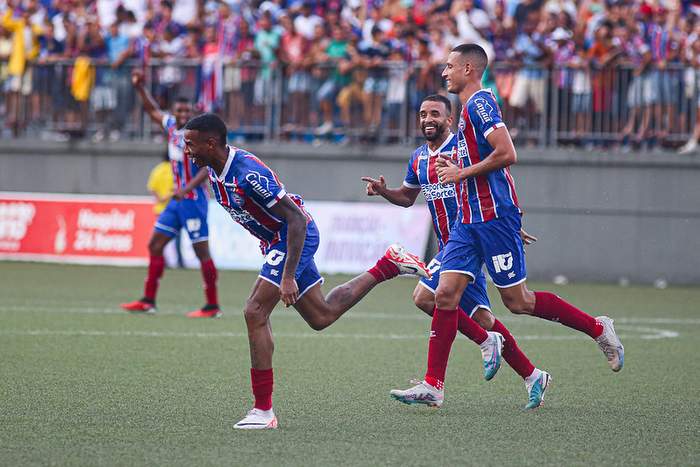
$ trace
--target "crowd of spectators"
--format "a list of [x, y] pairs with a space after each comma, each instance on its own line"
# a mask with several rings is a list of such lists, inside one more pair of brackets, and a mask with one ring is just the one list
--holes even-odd
[[[358, 126], [366, 133], [399, 129], [424, 96], [441, 89], [440, 68], [452, 46], [471, 41], [484, 45], [493, 63], [484, 83], [496, 91], [513, 130], [556, 124], [563, 138], [585, 143], [586, 135], [598, 134], [620, 143], [663, 142], [670, 136], [691, 133], [698, 100], [700, 56], [700, 0], [265, 0], [0, 0], [0, 77], [5, 125], [16, 131], [52, 118], [84, 131], [89, 120], [94, 125], [90, 137], [119, 139], [133, 113], [135, 103], [129, 75], [133, 67], [152, 69], [153, 91], [164, 107], [183, 92], [196, 101], [201, 110], [221, 112], [233, 129], [262, 123], [271, 118], [267, 104], [275, 99], [280, 103], [277, 117], [283, 135], [307, 131], [319, 136]], [[44, 65], [61, 62], [62, 67]]]

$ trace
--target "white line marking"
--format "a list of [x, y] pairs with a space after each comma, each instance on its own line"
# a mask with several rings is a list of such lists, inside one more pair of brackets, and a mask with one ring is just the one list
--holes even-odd
[[[38, 306], [17, 304], [19, 305], [0, 305], [0, 312], [16, 312], [61, 313], [96, 314], [120, 314], [125, 315], [130, 314], [119, 308], [117, 304], [113, 307], [95, 307], [75, 306], [71, 307], [42, 305]], [[405, 313], [389, 313], [375, 312], [349, 311], [341, 319], [367, 319], [413, 321], [425, 321], [429, 317], [409, 306]], [[634, 317], [617, 317], [613, 319], [616, 324], [661, 324], [696, 325], [700, 324], [700, 319], [688, 318], [656, 318]], [[521, 317], [506, 316], [499, 316], [499, 321], [514, 323], [519, 325], [534, 324], [542, 324], [543, 320]], [[286, 317], [298, 317], [297, 313], [287, 313], [292, 310], [280, 309], [271, 316], [275, 318]], [[184, 315], [188, 310], [175, 311], [159, 309], [156, 315]], [[224, 309], [224, 312], [234, 316], [243, 314], [237, 309], [230, 310]]]
[[[137, 337], [160, 338], [246, 338], [248, 333], [232, 332], [178, 332], [156, 331], [112, 331], [90, 330], [66, 330], [34, 329], [32, 330], [0, 330], [0, 336], [65, 336], [70, 337], [77, 336], [100, 337]], [[426, 340], [428, 335], [379, 334], [351, 334], [327, 332], [323, 333], [283, 333], [275, 333], [275, 337], [288, 338], [317, 338], [344, 339], [397, 340]], [[679, 337], [679, 333], [667, 330], [633, 326], [623, 326], [626, 330], [635, 332], [635, 334], [624, 334], [619, 337], [626, 339], [638, 339], [650, 340]], [[590, 338], [577, 334], [570, 335], [530, 335], [518, 336], [517, 340], [537, 340], [554, 341], [585, 340]]]

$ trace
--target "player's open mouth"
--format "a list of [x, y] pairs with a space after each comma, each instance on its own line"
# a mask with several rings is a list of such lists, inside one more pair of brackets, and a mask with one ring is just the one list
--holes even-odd
[[423, 127], [423, 130], [427, 132], [428, 131], [435, 131], [436, 129], [436, 127], [432, 125], [428, 125]]

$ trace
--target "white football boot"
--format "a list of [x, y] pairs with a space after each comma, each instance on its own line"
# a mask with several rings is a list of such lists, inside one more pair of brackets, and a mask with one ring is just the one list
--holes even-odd
[[399, 244], [392, 244], [387, 249], [384, 256], [390, 261], [397, 266], [401, 275], [413, 275], [421, 277], [430, 278], [431, 274], [425, 264], [416, 256], [406, 251], [404, 247]]
[[501, 366], [504, 338], [500, 333], [494, 332], [488, 332], [488, 338], [480, 345], [483, 361], [484, 378], [488, 381], [492, 379], [496, 374]]
[[538, 369], [535, 369], [530, 377], [525, 379], [525, 385], [528, 392], [528, 403], [524, 408], [526, 411], [540, 407], [543, 403], [546, 390], [548, 389], [552, 379], [549, 373]]
[[406, 404], [423, 404], [432, 407], [440, 408], [444, 400], [444, 390], [440, 390], [424, 381], [411, 381], [412, 383], [416, 383], [415, 386], [405, 390], [391, 390], [390, 395], [395, 399]]
[[618, 372], [623, 368], [624, 362], [624, 348], [613, 327], [613, 320], [606, 316], [600, 316], [595, 319], [604, 326], [603, 333], [595, 339], [600, 349], [605, 355], [610, 367], [614, 372]]
[[253, 408], [247, 414], [244, 418], [234, 425], [234, 428], [239, 429], [276, 429], [278, 426], [278, 421], [272, 409], [266, 411], [261, 409]]

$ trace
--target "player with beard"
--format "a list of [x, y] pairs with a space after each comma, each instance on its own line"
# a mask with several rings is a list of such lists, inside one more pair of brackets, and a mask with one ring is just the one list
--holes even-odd
[[[624, 363], [624, 349], [613, 327], [613, 320], [606, 316], [593, 317], [550, 292], [532, 292], [527, 288], [524, 248], [520, 234], [522, 214], [509, 168], [516, 160], [516, 152], [494, 96], [490, 90], [481, 88], [481, 80], [488, 61], [485, 51], [477, 44], [464, 44], [454, 48], [449, 55], [442, 74], [446, 81], [448, 92], [458, 94], [463, 105], [460, 118], [457, 145], [458, 165], [450, 159], [438, 158], [436, 173], [441, 184], [460, 184], [458, 192], [459, 216], [451, 231], [449, 240], [444, 250], [428, 349], [428, 364], [424, 380], [405, 391], [392, 391], [397, 398], [425, 399], [429, 397], [442, 402], [444, 395], [443, 385], [450, 351], [457, 331], [459, 313], [458, 306], [464, 290], [485, 265], [507, 308], [513, 313], [530, 315], [556, 322], [586, 334], [596, 341], [614, 372], [620, 371]], [[543, 398], [551, 378], [545, 371], [536, 378], [526, 383]]]
[[[424, 98], [419, 111], [420, 128], [427, 142], [415, 150], [408, 164], [407, 173], [402, 186], [398, 188], [388, 188], [382, 175], [379, 179], [363, 178], [367, 183], [367, 194], [371, 196], [378, 195], [399, 206], [408, 207], [414, 204], [418, 194], [422, 192], [432, 216], [433, 225], [438, 241], [439, 252], [427, 266], [433, 277], [421, 279], [413, 293], [414, 304], [431, 317], [435, 306], [435, 291], [438, 287], [444, 247], [449, 239], [450, 230], [458, 216], [458, 202], [454, 184], [441, 184], [437, 177], [437, 160], [441, 157], [456, 158], [457, 138], [450, 130], [452, 123], [450, 101], [443, 95], [432, 95]], [[491, 313], [484, 274], [479, 270], [473, 283], [466, 287], [459, 302], [458, 331], [480, 346], [483, 359], [484, 378], [489, 381], [496, 374], [501, 362], [501, 350], [503, 358], [524, 380], [535, 378], [541, 373], [522, 352], [508, 329]], [[526, 384], [529, 395], [527, 409], [538, 407], [542, 402], [540, 392], [531, 392]], [[529, 244], [537, 239], [522, 231], [523, 240]], [[408, 403], [418, 403], [408, 395], [402, 401]], [[427, 401], [435, 404], [439, 406], [439, 401]]]

